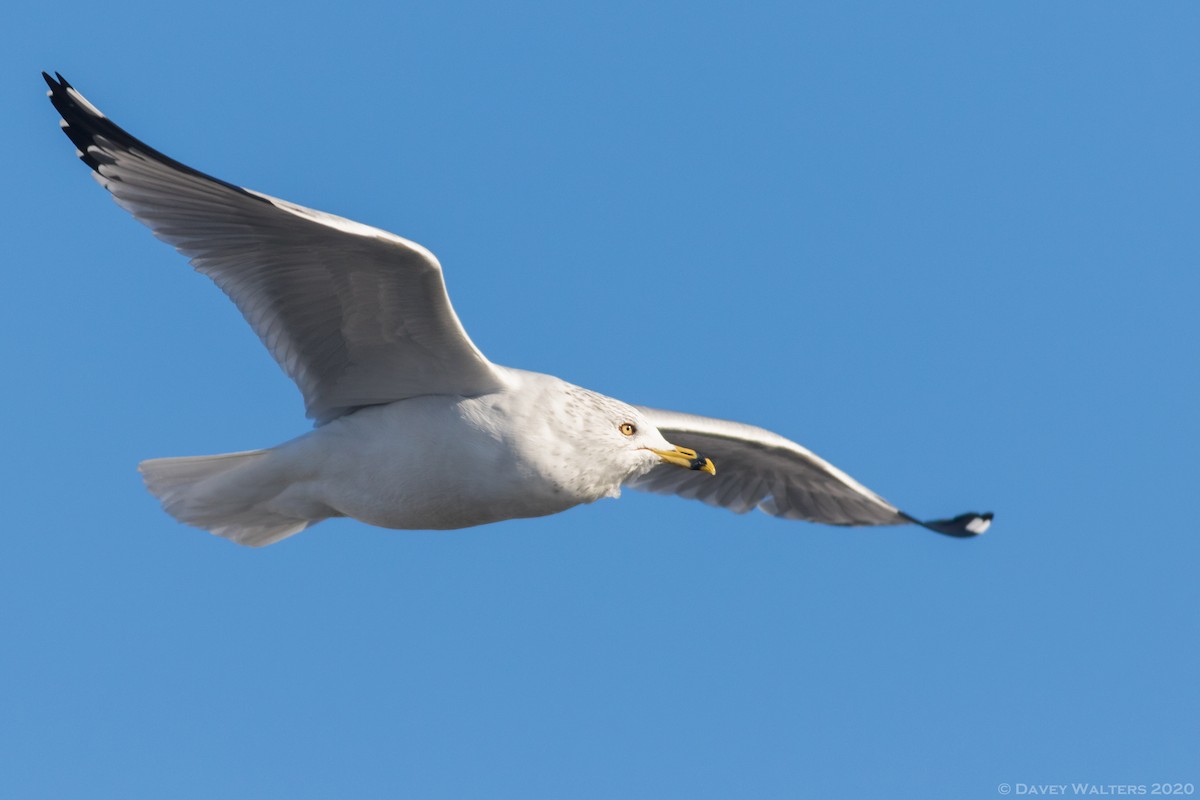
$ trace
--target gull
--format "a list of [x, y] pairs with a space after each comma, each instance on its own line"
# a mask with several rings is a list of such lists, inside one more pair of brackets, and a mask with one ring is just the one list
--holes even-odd
[[113, 123], [60, 75], [43, 74], [62, 128], [95, 178], [121, 207], [184, 255], [231, 298], [271, 354], [300, 390], [313, 430], [273, 448], [206, 456], [150, 459], [138, 465], [146, 486], [173, 518], [243, 545], [262, 546], [282, 540], [328, 518], [347, 517], [390, 529], [456, 529], [511, 519], [543, 516], [619, 494], [622, 487], [692, 498], [742, 514], [756, 508], [778, 517], [847, 526], [916, 524], [948, 536], [966, 538], [985, 532], [993, 514], [971, 513], [923, 522], [894, 506], [809, 450], [775, 433], [745, 424], [628, 404], [551, 376], [491, 363], [471, 341], [451, 306], [438, 259], [425, 247], [386, 231], [298, 205], [208, 176], [154, 150]]

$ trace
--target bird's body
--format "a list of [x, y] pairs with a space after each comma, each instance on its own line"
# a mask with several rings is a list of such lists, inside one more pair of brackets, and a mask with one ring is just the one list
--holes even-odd
[[175, 518], [243, 544], [268, 545], [329, 517], [344, 516], [395, 529], [451, 529], [556, 513], [576, 505], [619, 495], [622, 486], [695, 498], [740, 512], [758, 508], [776, 516], [846, 525], [917, 524], [959, 538], [984, 532], [992, 515], [967, 513], [949, 520], [919, 522], [799, 445], [768, 431], [732, 422], [634, 406], [549, 376], [491, 364], [472, 343], [451, 307], [436, 257], [420, 245], [381, 230], [229, 184], [182, 165], [127, 134], [61, 78], [45, 77], [64, 129], [95, 176], [120, 205], [185, 255], [229, 295], [282, 367], [300, 388], [315, 430], [271, 449], [219, 455], [148, 460], [140, 466], [148, 487]]
[[[543, 374], [509, 369], [511, 383], [506, 389], [478, 396], [428, 395], [368, 407], [339, 418], [272, 449], [212, 457], [150, 460], [141, 466], [150, 487], [175, 517], [202, 527], [220, 528], [222, 534], [241, 543], [265, 544], [329, 517], [346, 516], [377, 526], [396, 529], [455, 529], [515, 518], [543, 516], [606, 497], [617, 497], [625, 480], [648, 471], [660, 460], [642, 446], [668, 444], [659, 437], [625, 442], [616, 425], [591, 426], [584, 410], [598, 413], [601, 419], [641, 421], [641, 415], [631, 406]], [[571, 445], [593, 429], [596, 436], [611, 435], [619, 447], [610, 463], [598, 463], [595, 450]], [[176, 493], [173, 479], [182, 474], [185, 479]]]

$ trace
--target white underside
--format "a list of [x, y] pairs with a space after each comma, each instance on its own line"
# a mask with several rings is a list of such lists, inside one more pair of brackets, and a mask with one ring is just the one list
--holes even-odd
[[[615, 425], [608, 425], [617, 448], [593, 447], [575, 429], [574, 403], [563, 397], [563, 390], [583, 391], [550, 376], [522, 373], [521, 390], [470, 398], [434, 395], [367, 407], [272, 449], [216, 456], [150, 460], [141, 466], [148, 487], [175, 518], [247, 545], [270, 544], [328, 517], [344, 516], [392, 529], [455, 529], [515, 518], [542, 516], [619, 493], [620, 483], [651, 468], [659, 460], [634, 441], [625, 444]], [[665, 448], [666, 441], [652, 427], [646, 434], [651, 445]], [[620, 460], [605, 464], [602, 459], [615, 456]]]

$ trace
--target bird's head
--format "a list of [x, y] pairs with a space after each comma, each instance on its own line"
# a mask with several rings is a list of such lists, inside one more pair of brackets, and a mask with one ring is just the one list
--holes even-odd
[[635, 407], [605, 397], [604, 406], [589, 423], [595, 444], [594, 451], [598, 460], [609, 463], [618, 469], [623, 469], [622, 482], [644, 474], [661, 464], [716, 475], [716, 469], [712, 460], [690, 448], [668, 441], [658, 429]]
[[526, 449], [528, 461], [554, 483], [582, 502], [590, 502], [599, 498], [619, 496], [622, 485], [660, 466], [693, 470], [715, 475], [713, 461], [680, 443], [670, 442], [638, 408], [610, 397], [546, 376], [523, 374], [527, 386], [541, 384], [544, 388], [536, 402], [521, 409], [520, 413], [526, 416], [520, 446]]

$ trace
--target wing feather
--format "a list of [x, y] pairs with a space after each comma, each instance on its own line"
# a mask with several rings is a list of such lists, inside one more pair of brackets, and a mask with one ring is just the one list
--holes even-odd
[[809, 450], [771, 431], [740, 423], [639, 406], [639, 410], [670, 441], [696, 450], [716, 462], [717, 475], [662, 465], [630, 483], [630, 488], [663, 494], [674, 494], [743, 513], [756, 508], [774, 516], [843, 526], [917, 524], [950, 536], [969, 537], [985, 531], [994, 515], [970, 513], [946, 520], [921, 521], [907, 514]]
[[111, 122], [64, 79], [46, 76], [51, 101], [62, 117], [62, 127], [97, 180], [123, 208], [190, 259], [196, 270], [208, 276], [231, 298], [279, 364], [302, 390], [308, 415], [321, 424], [363, 406], [430, 394], [478, 395], [504, 387], [507, 382], [503, 371], [490, 363], [472, 343], [451, 307], [438, 260], [426, 249], [395, 234], [235, 186], [192, 169], [147, 146]]

